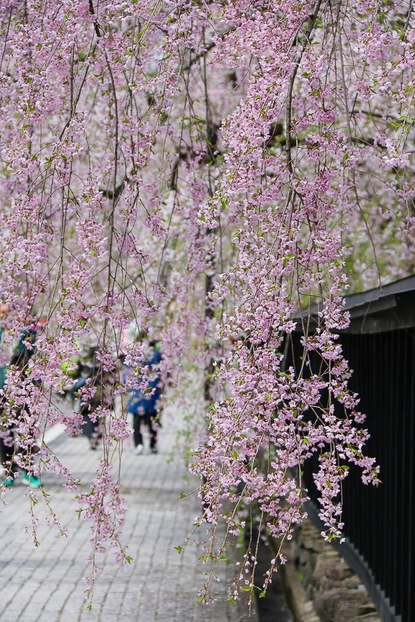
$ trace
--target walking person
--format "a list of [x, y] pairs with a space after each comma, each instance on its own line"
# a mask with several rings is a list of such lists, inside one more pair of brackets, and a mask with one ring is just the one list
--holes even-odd
[[[0, 458], [3, 472], [1, 483], [2, 485], [11, 486], [14, 479], [7, 477], [6, 465], [10, 461], [9, 452], [4, 440], [3, 435], [7, 435], [8, 432], [6, 418], [4, 410], [4, 388], [6, 380], [7, 370], [6, 358], [2, 350], [0, 349], [1, 362], [0, 367], [0, 425], [2, 434], [0, 434]], [[8, 304], [0, 304], [0, 348], [2, 347], [6, 320], [9, 310]]]
[[[33, 488], [38, 488], [42, 486], [40, 479], [33, 474], [34, 460], [34, 454], [39, 450], [31, 434], [31, 430], [27, 430], [29, 437], [22, 448], [19, 444], [18, 435], [16, 431], [20, 426], [21, 422], [25, 420], [25, 414], [30, 413], [26, 399], [18, 408], [10, 406], [7, 401], [7, 389], [4, 383], [1, 398], [2, 403], [1, 412], [1, 420], [2, 430], [0, 446], [0, 454], [1, 464], [5, 472], [1, 484], [9, 487], [13, 485], [19, 469], [23, 472], [21, 482]], [[34, 353], [34, 346], [37, 335], [36, 330], [33, 328], [22, 332], [17, 345], [12, 355], [9, 366], [10, 374], [17, 371], [22, 387], [28, 385], [27, 370], [29, 361]], [[5, 384], [7, 368], [3, 372]]]
[[144, 448], [142, 428], [143, 424], [148, 426], [150, 438], [150, 449], [152, 453], [157, 453], [157, 437], [159, 424], [158, 420], [159, 412], [159, 404], [162, 394], [162, 384], [160, 374], [160, 363], [162, 358], [158, 342], [151, 342], [149, 356], [144, 363], [144, 371], [141, 381], [145, 382], [146, 386], [145, 390], [138, 389], [130, 391], [130, 398], [127, 405], [127, 411], [133, 415], [134, 444], [135, 448], [134, 451], [137, 456], [143, 453]]
[[101, 418], [97, 413], [98, 409], [111, 405], [112, 408], [112, 387], [113, 381], [108, 373], [104, 372], [100, 363], [97, 357], [97, 349], [91, 346], [84, 361], [78, 366], [79, 376], [75, 382], [72, 389], [72, 393], [76, 395], [81, 388], [87, 386], [95, 388], [93, 395], [84, 401], [81, 396], [80, 405], [80, 412], [83, 418], [83, 433], [88, 439], [91, 450], [96, 450], [102, 437], [101, 424]]

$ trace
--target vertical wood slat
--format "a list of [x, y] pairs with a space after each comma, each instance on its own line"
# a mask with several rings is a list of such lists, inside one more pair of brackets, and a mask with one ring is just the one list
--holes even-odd
[[[371, 576], [373, 583], [372, 590], [384, 620], [400, 622], [413, 622], [415, 618], [414, 576], [415, 540], [414, 474], [415, 430], [414, 424], [415, 380], [415, 329], [404, 329], [371, 334], [342, 334], [341, 339], [345, 354], [354, 372], [350, 387], [359, 393], [361, 400], [361, 410], [367, 414], [366, 426], [371, 434], [367, 452], [376, 457], [381, 467], [381, 484], [379, 488], [373, 489], [362, 484], [356, 471], [345, 480], [345, 532], [351, 545], [357, 550], [365, 567], [360, 570], [366, 577]], [[313, 463], [306, 467], [305, 481], [309, 483], [310, 495], [315, 503], [317, 496], [312, 484]]]

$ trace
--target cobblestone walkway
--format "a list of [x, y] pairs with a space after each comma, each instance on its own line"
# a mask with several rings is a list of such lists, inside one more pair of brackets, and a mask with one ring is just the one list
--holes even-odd
[[[0, 621], [5, 622], [201, 622], [240, 622], [256, 620], [256, 614], [249, 618], [246, 603], [227, 605], [225, 600], [233, 569], [224, 563], [220, 568], [219, 581], [214, 582], [215, 601], [207, 606], [197, 603], [197, 591], [203, 586], [205, 569], [197, 559], [201, 551], [190, 545], [180, 556], [174, 547], [181, 544], [190, 532], [194, 518], [201, 510], [196, 496], [179, 500], [180, 493], [191, 490], [195, 483], [189, 478], [179, 457], [167, 461], [175, 436], [175, 428], [167, 420], [160, 434], [159, 454], [155, 455], [146, 452], [140, 456], [134, 456], [131, 444], [126, 443], [122, 464], [123, 492], [128, 502], [128, 511], [123, 534], [134, 560], [125, 570], [117, 568], [110, 550], [105, 559], [105, 569], [96, 582], [92, 611], [88, 611], [85, 603], [83, 578], [87, 572], [86, 558], [90, 551], [88, 523], [76, 517], [76, 503], [55, 474], [45, 474], [43, 478], [44, 487], [56, 512], [69, 533], [68, 537], [60, 536], [56, 526], [44, 524], [45, 504], [41, 498], [35, 509], [40, 518], [37, 531], [39, 546], [34, 548], [32, 536], [24, 530], [30, 523], [29, 514], [28, 489], [18, 482], [2, 496], [7, 505], [0, 515]], [[62, 434], [50, 444], [60, 459], [85, 481], [91, 480], [102, 456], [101, 450], [90, 451], [85, 437], [69, 438]]]

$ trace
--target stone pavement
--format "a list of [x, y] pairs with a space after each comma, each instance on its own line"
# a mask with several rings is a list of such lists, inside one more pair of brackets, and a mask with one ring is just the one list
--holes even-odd
[[[200, 502], [195, 495], [179, 500], [180, 493], [192, 490], [196, 483], [188, 476], [179, 455], [168, 461], [175, 441], [175, 427], [171, 420], [165, 420], [160, 435], [158, 455], [150, 454], [148, 448], [142, 456], [134, 456], [130, 442], [125, 444], [121, 469], [124, 495], [127, 499], [128, 509], [124, 531], [124, 541], [128, 542], [129, 552], [134, 558], [131, 564], [122, 570], [116, 566], [111, 550], [105, 557], [105, 569], [96, 582], [92, 610], [88, 612], [85, 601], [83, 577], [88, 573], [86, 559], [90, 552], [88, 522], [78, 519], [76, 512], [77, 506], [72, 494], [67, 493], [57, 475], [47, 473], [41, 478], [53, 507], [69, 535], [61, 537], [56, 526], [45, 524], [46, 506], [41, 494], [34, 510], [39, 517], [37, 532], [39, 546], [34, 548], [32, 536], [24, 530], [30, 525], [28, 489], [18, 482], [1, 497], [7, 504], [0, 515], [0, 621], [5, 622], [234, 622], [256, 621], [255, 611], [250, 618], [245, 601], [226, 605], [227, 589], [231, 584], [233, 564], [222, 563], [217, 573], [219, 581], [213, 581], [215, 600], [207, 606], [197, 602], [197, 592], [203, 586], [206, 569], [197, 559], [201, 551], [190, 544], [180, 556], [174, 547], [182, 544], [191, 531], [194, 518], [200, 513]], [[62, 433], [50, 445], [62, 462], [84, 481], [91, 481], [103, 451], [90, 451], [85, 437], [71, 438]]]

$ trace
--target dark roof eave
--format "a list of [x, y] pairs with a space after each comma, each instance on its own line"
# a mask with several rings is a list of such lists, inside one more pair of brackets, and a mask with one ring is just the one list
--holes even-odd
[[[350, 327], [341, 332], [352, 333], [373, 333], [415, 327], [415, 275], [414, 275], [381, 287], [372, 289], [365, 292], [354, 294], [346, 297], [345, 310], [349, 311], [351, 318]], [[296, 317], [297, 323], [296, 331], [303, 332], [304, 325], [311, 331], [317, 327], [318, 319], [319, 305], [314, 305]]]

